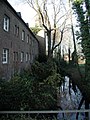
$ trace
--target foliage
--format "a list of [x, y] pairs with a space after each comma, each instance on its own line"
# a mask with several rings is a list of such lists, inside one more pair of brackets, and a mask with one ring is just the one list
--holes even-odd
[[0, 99], [0, 103], [2, 107], [1, 106], [1, 110], [21, 110], [25, 109], [24, 110], [28, 108], [30, 104], [30, 101], [32, 96], [30, 95], [32, 91], [31, 86], [33, 85], [33, 81], [31, 78], [31, 80], [25, 77], [17, 76], [13, 77], [10, 81], [5, 81], [1, 86], [0, 94], [1, 98]]
[[47, 63], [41, 63], [37, 62], [32, 65], [31, 70], [32, 71], [24, 71], [23, 74], [17, 75], [13, 77], [10, 81], [0, 81], [0, 110], [37, 110], [56, 109], [57, 101], [57, 88], [61, 82], [61, 78], [60, 74], [57, 74], [57, 67], [55, 63], [51, 61], [52, 62], [48, 61]]
[[[38, 114], [40, 115], [36, 114], [35, 113], [34, 117], [32, 117], [28, 115], [29, 116], [25, 115], [21, 114], [22, 115], [9, 115], [7, 116], [3, 115], [0, 119], [1, 120], [42, 120], [40, 119], [45, 120], [52, 120], [50, 119], [54, 120], [58, 120], [57, 119], [55, 115], [51, 115], [53, 116], [51, 117], [47, 115], [47, 118], [46, 115], [42, 114], [43, 115]], [[62, 118], [62, 120], [63, 120], [63, 119]]]
[[56, 71], [57, 73], [57, 67], [55, 63], [51, 61], [46, 62], [45, 64], [43, 63], [35, 62], [32, 66], [32, 71], [33, 75], [37, 77], [37, 79], [42, 80], [46, 79], [48, 76], [53, 75]]
[[[75, 11], [77, 15], [77, 20], [79, 23], [80, 32], [79, 37], [81, 37], [82, 43], [81, 41], [83, 49], [85, 55], [86, 61], [85, 70], [85, 74], [86, 78], [85, 79], [87, 84], [90, 80], [90, 75], [89, 77], [90, 73], [89, 75], [90, 71], [90, 13], [89, 15], [90, 11], [90, 4], [88, 2], [90, 1], [85, 0], [85, 2], [83, 1], [80, 2], [76, 1], [73, 3], [73, 8]], [[85, 9], [84, 7], [85, 5]]]
[[[73, 4], [73, 10], [74, 8], [76, 15], [77, 13], [77, 20], [79, 24], [80, 31], [80, 35], [79, 36], [82, 41], [81, 41], [85, 57], [86, 61], [85, 66], [85, 72], [84, 79], [82, 76], [82, 80], [79, 87], [80, 87], [83, 95], [83, 97], [85, 101], [85, 109], [89, 109], [90, 97], [90, 91], [89, 87], [90, 89], [90, 83], [89, 85], [90, 81], [90, 1], [88, 0], [83, 1], [85, 0], [75, 0]], [[80, 104], [78, 108], [82, 107], [81, 106]], [[86, 117], [88, 117], [88, 114], [86, 114]], [[78, 118], [78, 114], [77, 113], [77, 117], [76, 119]], [[82, 100], [80, 103], [81, 105]]]
[[40, 28], [36, 26], [37, 27], [34, 27], [30, 28], [32, 32], [36, 35], [41, 29], [42, 28]]

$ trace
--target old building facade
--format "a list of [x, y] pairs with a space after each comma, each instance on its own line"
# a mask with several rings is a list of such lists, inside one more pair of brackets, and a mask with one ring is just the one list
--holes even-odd
[[19, 72], [24, 69], [27, 69], [35, 59], [37, 56], [38, 58], [38, 41], [37, 39], [31, 31], [26, 23], [22, 20], [21, 15], [21, 14], [16, 12], [13, 8], [8, 2], [7, 0], [0, 0], [0, 78], [7, 79], [9, 79], [14, 73]]

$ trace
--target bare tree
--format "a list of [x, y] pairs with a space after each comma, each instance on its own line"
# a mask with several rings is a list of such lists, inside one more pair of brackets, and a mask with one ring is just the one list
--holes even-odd
[[[64, 5], [63, 0], [22, 0], [25, 2], [29, 4], [29, 6], [35, 10], [37, 14], [39, 19], [39, 23], [43, 24], [42, 25], [42, 26], [47, 34], [48, 42], [48, 55], [49, 57], [52, 56], [53, 52], [56, 47], [60, 45], [63, 38], [63, 35], [66, 28], [66, 22], [68, 18], [68, 16], [70, 12], [70, 11], [66, 9], [65, 4]], [[57, 31], [61, 31], [58, 33], [61, 34], [59, 39], [57, 36]], [[57, 43], [56, 45], [56, 41], [58, 41]]]

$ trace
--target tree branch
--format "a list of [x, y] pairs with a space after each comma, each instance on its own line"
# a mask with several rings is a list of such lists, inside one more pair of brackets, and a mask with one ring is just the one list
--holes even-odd
[[61, 38], [59, 43], [52, 48], [52, 53], [54, 49], [60, 45], [63, 39], [63, 34], [64, 30], [62, 30], [61, 33]]

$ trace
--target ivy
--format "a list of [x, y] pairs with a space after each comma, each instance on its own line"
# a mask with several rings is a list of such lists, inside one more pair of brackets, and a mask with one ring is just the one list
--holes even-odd
[[[83, 83], [83, 88], [81, 89], [85, 89], [83, 91], [85, 96], [87, 99], [87, 101], [90, 96], [90, 88], [89, 90], [90, 86], [90, 7], [89, 0], [74, 0], [73, 5], [74, 12], [76, 13], [77, 17], [78, 25], [79, 23], [80, 33], [78, 35], [80, 36], [78, 36], [81, 40], [81, 42], [83, 49], [86, 61], [85, 66], [85, 77]], [[89, 94], [86, 94], [87, 93]]]

